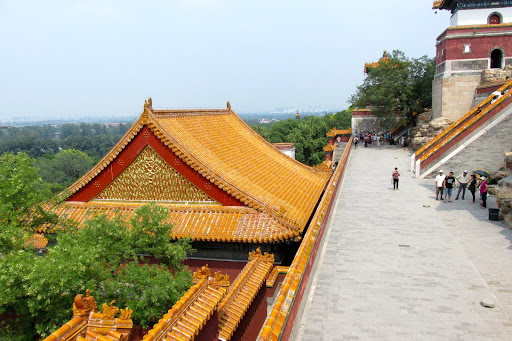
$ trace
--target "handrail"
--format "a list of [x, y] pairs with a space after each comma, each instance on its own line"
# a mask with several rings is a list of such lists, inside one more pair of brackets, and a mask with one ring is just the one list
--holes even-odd
[[[484, 107], [490, 104], [498, 102], [492, 102], [496, 96], [492, 94], [489, 96], [479, 104], [470, 110], [470, 111], [453, 123], [447, 128], [437, 135], [431, 140], [424, 145], [415, 152], [415, 157], [417, 160], [420, 155], [428, 149], [431, 148], [465, 121], [471, 119], [472, 116], [484, 112], [486, 113], [490, 111], [489, 107]], [[503, 92], [512, 86], [512, 79], [511, 79], [496, 91]], [[507, 93], [507, 97], [509, 97], [511, 93]], [[498, 99], [502, 99], [505, 95], [504, 95]]]
[[441, 148], [452, 141], [474, 124], [494, 109], [500, 104], [512, 96], [512, 91], [507, 94], [502, 96], [499, 98], [489, 106], [476, 115], [471, 118], [471, 119], [467, 121], [455, 130], [448, 136], [442, 141], [442, 145], [436, 148], [435, 147], [430, 149], [420, 157], [421, 162], [423, 162], [429, 158], [434, 154]]
[[315, 244], [331, 200], [341, 176], [343, 169], [346, 164], [353, 140], [353, 136], [351, 136], [344, 153], [335, 172], [330, 180], [323, 196], [301, 244], [289, 268], [277, 297], [272, 306], [272, 310], [267, 317], [256, 341], [278, 340], [285, 327], [287, 319], [292, 308], [296, 296], [297, 290], [301, 283], [304, 272], [310, 259], [313, 248]]

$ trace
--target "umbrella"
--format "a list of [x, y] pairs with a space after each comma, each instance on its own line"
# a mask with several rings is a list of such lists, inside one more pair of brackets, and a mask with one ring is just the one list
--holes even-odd
[[491, 176], [490, 175], [490, 173], [488, 171], [481, 169], [476, 169], [478, 170], [474, 170], [473, 173], [476, 174], [487, 177]]

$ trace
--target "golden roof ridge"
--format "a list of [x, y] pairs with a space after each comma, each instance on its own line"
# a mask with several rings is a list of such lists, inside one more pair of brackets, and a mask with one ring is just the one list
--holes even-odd
[[[266, 253], [262, 254], [259, 247], [254, 251], [249, 253], [249, 261], [229, 288], [226, 294], [219, 304], [217, 309], [219, 320], [219, 333], [220, 339], [229, 340], [233, 334], [249, 307], [271, 271], [274, 261], [274, 255]], [[236, 309], [230, 312], [230, 307], [236, 305]]]

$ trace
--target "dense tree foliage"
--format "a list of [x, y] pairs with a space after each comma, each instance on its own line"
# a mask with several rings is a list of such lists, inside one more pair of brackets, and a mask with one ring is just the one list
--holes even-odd
[[316, 116], [309, 116], [303, 119], [290, 119], [277, 122], [270, 125], [254, 125], [251, 127], [270, 143], [291, 142], [295, 144], [295, 156], [297, 160], [310, 166], [317, 165], [325, 159], [325, 154], [323, 148], [327, 143], [327, 138], [326, 134], [331, 128], [346, 129], [351, 126], [351, 115], [350, 111], [342, 111], [331, 115], [326, 115], [322, 117]]
[[125, 124], [110, 125], [100, 124], [90, 124], [83, 123], [79, 124], [64, 124], [59, 126], [51, 125], [43, 125], [20, 127], [9, 127], [0, 134], [0, 155], [6, 152], [17, 153], [24, 152], [32, 158], [38, 158], [44, 155], [52, 155], [57, 153], [63, 149], [77, 149], [87, 154], [97, 161], [107, 153], [119, 140], [132, 124]]
[[414, 112], [420, 113], [431, 107], [432, 97], [432, 83], [435, 71], [435, 59], [426, 57], [408, 59], [402, 51], [395, 50], [388, 56], [388, 60], [382, 58], [376, 67], [369, 68], [365, 79], [362, 85], [358, 86], [357, 91], [350, 99], [352, 106], [361, 108], [370, 107], [377, 116], [382, 126], [390, 128], [396, 124], [398, 118], [406, 118], [412, 121]]
[[57, 193], [63, 190], [69, 186], [88, 171], [95, 165], [95, 160], [84, 152], [72, 149], [67, 149], [52, 155], [45, 155], [36, 160], [35, 165], [39, 170], [39, 174], [44, 181], [50, 184], [53, 192]]
[[[38, 255], [27, 242], [36, 227], [46, 221], [55, 223], [54, 217], [34, 214], [32, 209], [49, 194], [27, 155], [3, 154], [0, 159], [0, 281], [0, 333], [10, 340], [32, 340], [48, 334], [70, 319], [70, 310], [75, 295], [91, 289], [99, 304], [116, 299], [120, 306], [128, 306], [134, 310], [133, 323], [146, 327], [155, 323], [179, 298], [191, 285], [191, 275], [182, 262], [191, 250], [190, 241], [170, 242], [171, 225], [163, 222], [168, 213], [166, 209], [152, 204], [136, 210], [136, 216], [129, 223], [119, 219], [109, 220], [101, 215], [88, 222], [84, 228], [76, 228], [72, 223], [64, 221], [59, 223], [67, 228], [59, 231], [46, 255]], [[150, 255], [159, 259], [158, 265], [146, 264]]]

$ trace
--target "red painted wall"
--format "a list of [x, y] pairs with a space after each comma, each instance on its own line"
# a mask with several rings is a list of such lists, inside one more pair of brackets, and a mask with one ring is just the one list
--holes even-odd
[[246, 205], [216, 186], [185, 163], [154, 135], [148, 127], [144, 126], [139, 132], [110, 164], [86, 185], [68, 198], [67, 201], [73, 201], [86, 202], [91, 200], [96, 196], [116, 178], [137, 156], [145, 147], [149, 145], [156, 152], [170, 165], [195, 185], [215, 200], [225, 206], [244, 206]]
[[[499, 47], [503, 49], [505, 54], [504, 57], [512, 57], [512, 36], [502, 35], [482, 37], [473, 37], [453, 38], [455, 35], [473, 33], [475, 31], [478, 33], [504, 33], [508, 34], [512, 32], [512, 27], [508, 26], [506, 27], [465, 29], [449, 30], [446, 31], [438, 37], [438, 41], [446, 36], [452, 39], [446, 39], [437, 45], [436, 50], [436, 64], [439, 64], [446, 60], [467, 59], [471, 59], [490, 58], [490, 53], [494, 48]], [[464, 44], [471, 44], [471, 53], [463, 53]]]

